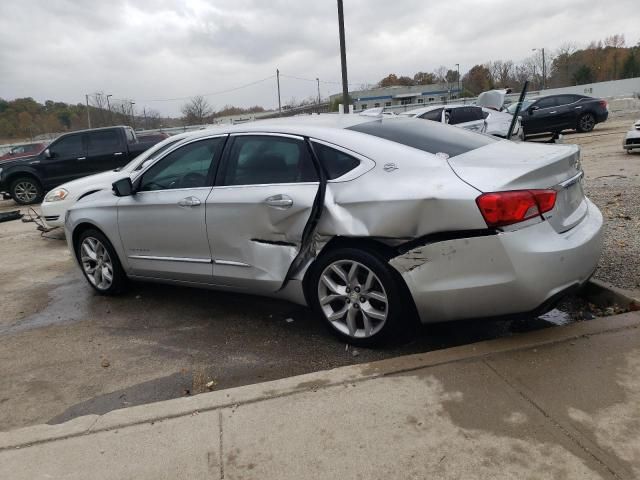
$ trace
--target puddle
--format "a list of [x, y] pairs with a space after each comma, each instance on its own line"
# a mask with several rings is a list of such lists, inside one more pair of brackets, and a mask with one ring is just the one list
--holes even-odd
[[64, 275], [53, 280], [49, 283], [54, 287], [48, 293], [49, 300], [47, 305], [44, 309], [18, 321], [11, 325], [0, 329], [0, 335], [11, 334], [42, 327], [76, 321], [86, 318], [92, 296], [84, 294], [81, 287], [85, 281], [80, 277], [73, 275]]

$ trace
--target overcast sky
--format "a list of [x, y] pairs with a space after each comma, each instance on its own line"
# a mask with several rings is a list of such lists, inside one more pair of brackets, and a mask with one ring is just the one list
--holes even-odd
[[[220, 92], [274, 75], [277, 67], [282, 74], [330, 82], [340, 82], [340, 68], [336, 0], [0, 0], [0, 97], [7, 99], [30, 96], [40, 101], [50, 99], [75, 103], [84, 101], [84, 94], [99, 91], [134, 100], [137, 107], [155, 108], [165, 114], [177, 115], [184, 100], [160, 101], [156, 100]], [[409, 75], [459, 63], [463, 72], [475, 64], [497, 59], [523, 60], [535, 46], [552, 50], [569, 41], [580, 46], [616, 33], [624, 34], [629, 45], [640, 41], [638, 0], [539, 0], [531, 2], [512, 0], [466, 0], [444, 1], [406, 0], [345, 0], [349, 83], [375, 82], [392, 72]], [[247, 106], [257, 104], [272, 108], [278, 104], [274, 78], [243, 89], [206, 97], [216, 109], [228, 104]], [[281, 81], [283, 103], [293, 97], [300, 99], [316, 94], [316, 83], [283, 77]], [[340, 91], [339, 83], [321, 83], [322, 96]]]

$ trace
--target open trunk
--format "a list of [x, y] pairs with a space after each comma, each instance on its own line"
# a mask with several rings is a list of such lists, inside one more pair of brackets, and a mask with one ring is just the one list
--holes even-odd
[[465, 182], [484, 193], [517, 190], [540, 189], [553, 189], [557, 191], [557, 197], [555, 207], [544, 215], [557, 232], [567, 231], [580, 222], [587, 212], [588, 203], [584, 195], [581, 181], [582, 175], [579, 162], [580, 154], [579, 148], [574, 145], [559, 146], [502, 141], [490, 144], [449, 159], [449, 164], [456, 174]]

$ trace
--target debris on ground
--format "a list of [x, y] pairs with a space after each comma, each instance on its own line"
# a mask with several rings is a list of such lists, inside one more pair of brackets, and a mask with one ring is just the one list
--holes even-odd
[[0, 222], [3, 222], [15, 220], [19, 219], [23, 217], [23, 215], [19, 210], [15, 210], [15, 211], [4, 212], [0, 213]]
[[106, 359], [103, 359], [101, 363], [101, 366], [104, 368], [108, 368], [110, 366], [110, 362]]
[[214, 380], [208, 381], [205, 385], [208, 390], [213, 390], [217, 384], [218, 383]]
[[355, 357], [359, 356], [360, 354], [360, 352], [356, 349], [355, 348], [352, 352], [352, 356]]

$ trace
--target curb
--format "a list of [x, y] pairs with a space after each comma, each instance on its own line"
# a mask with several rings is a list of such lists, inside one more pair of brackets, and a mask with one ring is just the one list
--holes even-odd
[[328, 370], [257, 384], [240, 387], [112, 411], [102, 415], [87, 415], [58, 425], [38, 425], [0, 433], [0, 451], [28, 447], [33, 445], [142, 424], [161, 421], [218, 409], [243, 405], [349, 383], [361, 382], [385, 376], [404, 373], [445, 364], [472, 360], [498, 354], [569, 341], [581, 337], [610, 333], [640, 327], [640, 312], [631, 312], [620, 315], [600, 318], [585, 322], [535, 331], [511, 337], [506, 337], [467, 345]]

